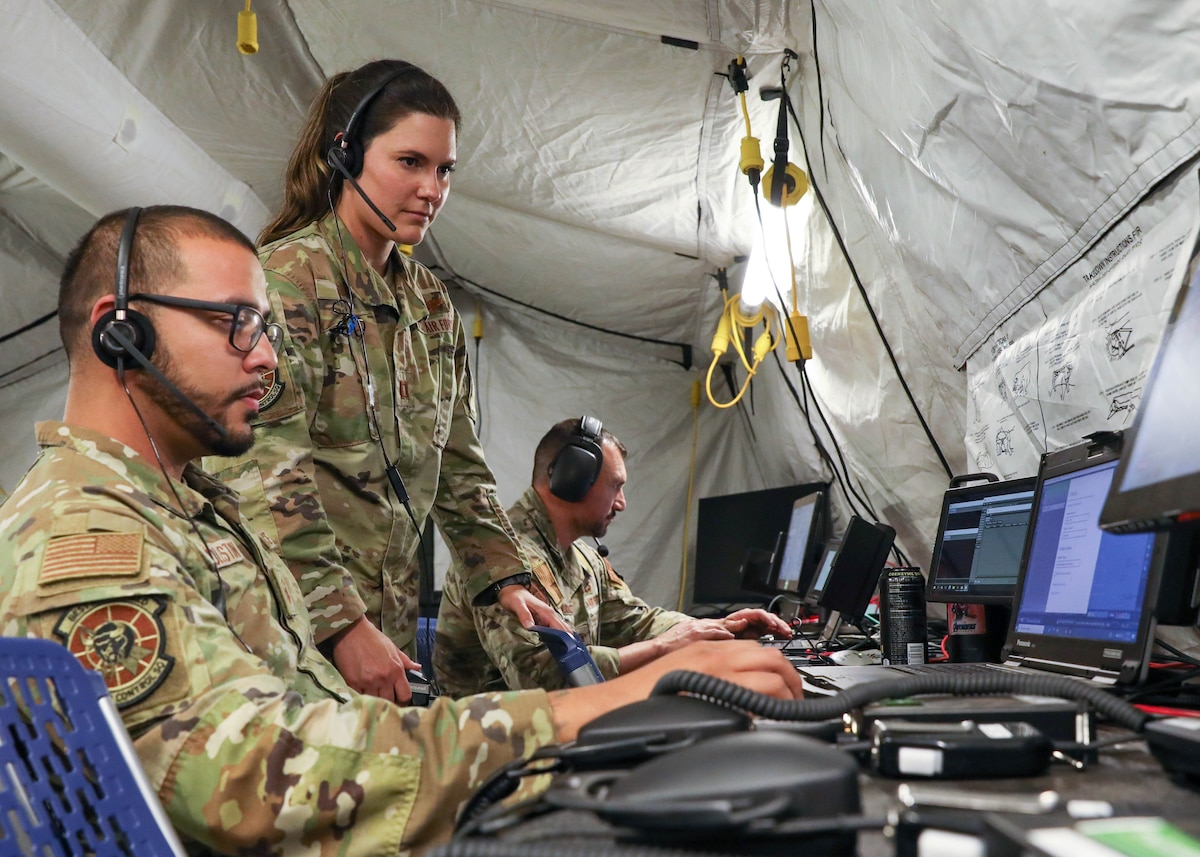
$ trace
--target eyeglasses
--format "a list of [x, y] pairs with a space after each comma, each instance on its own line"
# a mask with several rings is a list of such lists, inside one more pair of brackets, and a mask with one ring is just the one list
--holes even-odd
[[245, 353], [251, 352], [264, 334], [277, 354], [285, 332], [279, 324], [268, 323], [258, 310], [248, 305], [214, 302], [157, 294], [136, 293], [128, 296], [127, 301], [141, 301], [175, 307], [223, 313], [232, 316], [229, 334], [229, 343], [236, 349]]

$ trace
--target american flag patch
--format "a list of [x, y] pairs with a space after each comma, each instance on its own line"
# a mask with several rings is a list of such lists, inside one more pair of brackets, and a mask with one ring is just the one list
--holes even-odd
[[139, 573], [141, 564], [142, 533], [90, 533], [59, 537], [51, 539], [45, 550], [39, 575], [39, 583], [51, 583], [74, 578], [108, 576], [131, 576]]

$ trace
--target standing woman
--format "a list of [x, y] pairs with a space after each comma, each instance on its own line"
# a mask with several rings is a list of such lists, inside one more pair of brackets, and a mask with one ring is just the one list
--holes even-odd
[[419, 243], [447, 199], [461, 114], [445, 86], [424, 71], [404, 61], [380, 60], [328, 79], [314, 101], [288, 165], [283, 206], [259, 238], [273, 314], [286, 330], [277, 371], [265, 377], [256, 446], [231, 466], [227, 458], [205, 463], [244, 496], [253, 525], [276, 543], [305, 594], [317, 642], [354, 689], [403, 703], [411, 697], [404, 668], [419, 668], [415, 658], [420, 523], [432, 513], [466, 574], [466, 589], [477, 604], [499, 602], [526, 624], [551, 621], [552, 611], [525, 588], [529, 576], [477, 437], [474, 397], [463, 328], [442, 281], [396, 248]]

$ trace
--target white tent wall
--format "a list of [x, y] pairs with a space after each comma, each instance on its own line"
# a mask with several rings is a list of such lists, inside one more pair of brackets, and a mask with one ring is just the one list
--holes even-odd
[[65, 359], [60, 359], [47, 367], [16, 382], [0, 388], [0, 413], [5, 415], [0, 433], [0, 500], [4, 500], [38, 454], [33, 429], [34, 421], [61, 419], [65, 405], [66, 393], [67, 365]]
[[[690, 384], [706, 370], [720, 300], [713, 274], [724, 266], [736, 291], [756, 229], [749, 187], [736, 168], [743, 121], [723, 72], [735, 55], [744, 54], [752, 74], [747, 106], [769, 160], [778, 101], [762, 102], [759, 87], [777, 85], [783, 48], [799, 53], [788, 78], [813, 178], [830, 218], [811, 193], [794, 209], [800, 308], [809, 315], [815, 354], [806, 369], [854, 485], [898, 534], [910, 561], [923, 566], [946, 473], [969, 470], [966, 361], [996, 336], [1015, 338], [1084, 287], [1076, 272], [1129, 217], [1148, 230], [1161, 213], [1144, 199], [1200, 150], [1200, 0], [1022, 0], [1002, 5], [908, 0], [619, 0], [594, 4], [571, 0], [263, 0], [256, 4], [261, 52], [248, 58], [234, 51], [235, 19], [244, 4], [161, 0], [0, 0], [0, 319], [0, 487], [10, 488], [32, 452], [29, 423], [60, 409], [63, 364], [51, 315], [61, 259], [95, 215], [130, 203], [187, 202], [227, 213], [252, 234], [280, 200], [280, 175], [306, 105], [324, 76], [381, 56], [399, 56], [423, 65], [446, 82], [464, 109], [453, 195], [421, 251], [463, 285], [462, 313], [486, 315], [479, 370], [485, 442], [506, 501], [527, 485], [533, 445], [551, 421], [587, 411], [601, 417], [630, 447], [630, 511], [613, 526], [613, 559], [653, 602], [674, 605], [678, 586], [691, 432]], [[769, 358], [744, 405], [724, 411], [702, 405], [695, 497], [830, 478], [779, 370]], [[799, 129], [791, 125], [791, 161], [804, 164]], [[840, 521], [861, 505], [837, 491]], [[864, 300], [864, 293], [895, 356], [898, 375]], [[692, 347], [694, 369], [676, 365], [682, 346]]]
[[[954, 366], [961, 366], [993, 328], [1057, 275], [1158, 182], [1200, 150], [1196, 100], [1200, 92], [1200, 43], [1188, 33], [1200, 18], [1200, 3], [1153, 1], [1136, 3], [1020, 2], [999, 6], [975, 3], [817, 4], [820, 78], [825, 98], [825, 132], [819, 145], [812, 135], [809, 155], [839, 221], [868, 217], [876, 242], [849, 249], [866, 281], [902, 273], [901, 288], [919, 284], [920, 293], [903, 300], [917, 307], [922, 294], [946, 305], [938, 315], [939, 352], [949, 345]], [[819, 121], [815, 61], [805, 67], [805, 127], [815, 131]], [[875, 271], [871, 263], [886, 245], [901, 263], [895, 270]]]

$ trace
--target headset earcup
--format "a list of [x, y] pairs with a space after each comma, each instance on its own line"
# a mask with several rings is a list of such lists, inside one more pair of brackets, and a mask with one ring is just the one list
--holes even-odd
[[363, 162], [361, 147], [357, 145], [355, 141], [342, 137], [340, 142], [334, 144], [327, 152], [326, 159], [329, 164], [336, 172], [355, 178], [359, 176], [362, 170]]
[[[111, 310], [100, 318], [92, 328], [92, 343], [95, 354], [104, 364], [112, 368], [118, 368], [119, 361], [130, 356], [129, 352], [110, 332], [115, 329], [137, 349], [147, 360], [153, 354], [156, 342], [155, 330], [149, 318], [143, 314], [133, 310], [126, 310], [124, 321], [116, 319], [116, 310]], [[125, 362], [126, 369], [139, 367], [133, 358]]]
[[598, 478], [603, 466], [603, 452], [597, 444], [584, 438], [576, 438], [567, 446], [562, 449], [550, 466], [550, 490], [553, 495], [567, 502], [579, 502], [584, 498]]

